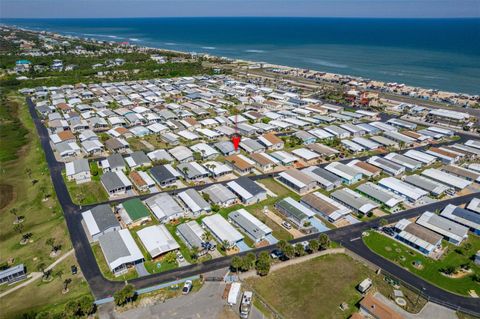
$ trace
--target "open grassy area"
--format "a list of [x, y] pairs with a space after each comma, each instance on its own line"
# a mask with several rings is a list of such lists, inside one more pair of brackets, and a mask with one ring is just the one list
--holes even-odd
[[3, 95], [0, 102], [1, 103], [0, 112], [0, 163], [18, 159], [18, 152], [21, 147], [28, 143], [28, 131], [18, 118], [19, 108], [21, 102], [17, 97]]
[[[73, 255], [68, 257], [53, 269], [53, 280], [49, 282], [44, 282], [40, 279], [32, 283], [26, 287], [20, 289], [2, 298], [1, 303], [0, 318], [14, 318], [19, 316], [24, 313], [36, 313], [46, 311], [53, 313], [59, 313], [63, 311], [65, 305], [69, 300], [76, 299], [82, 296], [90, 294], [88, 284], [79, 271], [76, 275], [72, 275], [70, 269], [71, 265], [78, 265]], [[65, 294], [62, 293], [63, 287], [63, 283], [68, 278], [73, 280], [68, 286], [70, 291]]]
[[[62, 211], [58, 203], [54, 192], [45, 158], [37, 136], [35, 127], [23, 99], [15, 95], [9, 95], [9, 98], [18, 101], [18, 109], [9, 111], [16, 115], [24, 128], [29, 133], [25, 136], [28, 142], [22, 147], [15, 150], [18, 159], [1, 163], [0, 178], [1, 188], [8, 191], [0, 193], [2, 208], [0, 208], [0, 216], [2, 220], [2, 225], [0, 233], [0, 261], [3, 265], [9, 260], [13, 260], [13, 264], [25, 263], [28, 272], [37, 271], [37, 266], [43, 263], [47, 265], [51, 264], [55, 259], [49, 256], [51, 247], [46, 244], [46, 240], [52, 236], [61, 247], [63, 252], [70, 250], [72, 246], [69, 238]], [[28, 245], [20, 245], [21, 234], [14, 229], [15, 216], [9, 212], [16, 208], [17, 215], [24, 217], [22, 234], [31, 234]], [[2, 104], [2, 112], [7, 112], [5, 111]], [[14, 153], [15, 149], [9, 149]]]
[[[472, 275], [475, 273], [480, 274], [480, 267], [473, 262], [471, 258], [480, 248], [480, 238], [471, 234], [469, 235], [469, 239], [459, 249], [455, 246], [445, 243], [448, 247], [446, 252], [440, 260], [434, 260], [388, 237], [376, 232], [371, 232], [363, 238], [366, 245], [374, 252], [398, 264], [407, 269], [411, 272], [442, 288], [455, 293], [463, 295], [468, 295], [470, 290], [474, 290], [478, 294], [480, 294], [480, 285], [473, 281]], [[450, 266], [459, 267], [464, 264], [468, 264], [472, 272], [459, 278], [454, 278], [448, 277], [440, 272], [440, 269]], [[414, 263], [420, 263], [421, 267], [414, 266]]]
[[[387, 296], [391, 293], [392, 287], [384, 281], [382, 276], [377, 275], [371, 270], [362, 264], [345, 255], [327, 255], [275, 271], [264, 277], [258, 277], [247, 279], [247, 283], [274, 309], [286, 318], [347, 318], [357, 310], [357, 304], [361, 298], [361, 294], [356, 290], [356, 286], [364, 279], [368, 277], [374, 280], [374, 287]], [[350, 307], [345, 311], [340, 310], [339, 305], [345, 301]]]
[[91, 247], [96, 259], [98, 265], [102, 274], [106, 279], [118, 281], [123, 281], [133, 279], [138, 277], [138, 275], [135, 269], [131, 269], [126, 273], [117, 277], [114, 276], [109, 267], [104, 256], [100, 246], [99, 244], [93, 244]]
[[68, 181], [65, 177], [64, 179], [67, 187], [72, 200], [75, 204], [82, 205], [88, 205], [103, 202], [109, 199], [108, 195], [105, 190], [100, 181], [96, 178], [94, 178], [89, 182], [78, 184], [74, 181]]

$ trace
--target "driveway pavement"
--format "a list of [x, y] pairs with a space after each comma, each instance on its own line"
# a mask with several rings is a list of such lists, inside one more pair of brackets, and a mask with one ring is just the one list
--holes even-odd
[[150, 274], [145, 267], [144, 263], [143, 262], [135, 265], [135, 267], [139, 277], [148, 276]]

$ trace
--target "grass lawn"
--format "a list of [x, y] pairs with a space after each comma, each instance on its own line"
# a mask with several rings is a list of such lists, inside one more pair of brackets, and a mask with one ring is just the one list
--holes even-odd
[[[366, 277], [375, 278], [375, 273], [362, 264], [345, 255], [327, 255], [275, 271], [264, 277], [258, 277], [247, 279], [247, 283], [274, 309], [286, 318], [347, 318], [357, 310], [356, 305], [361, 300], [361, 294], [356, 290], [356, 286]], [[345, 301], [349, 306], [349, 310], [341, 311], [338, 306]], [[380, 284], [384, 285], [380, 279]]]
[[72, 200], [75, 204], [82, 205], [88, 205], [103, 202], [108, 200], [109, 198], [104, 188], [101, 183], [97, 178], [93, 178], [90, 182], [78, 184], [74, 181], [68, 181], [65, 177], [64, 179], [67, 187]]
[[[480, 285], [472, 280], [471, 273], [461, 278], [451, 278], [444, 275], [439, 270], [450, 265], [456, 267], [468, 263], [471, 268], [472, 272], [480, 273], [480, 267], [474, 264], [471, 258], [480, 248], [480, 238], [471, 234], [470, 233], [468, 241], [461, 246], [459, 250], [454, 245], [443, 243], [448, 246], [447, 251], [440, 260], [434, 260], [425, 256], [414, 250], [388, 237], [376, 232], [371, 232], [363, 238], [366, 245], [374, 252], [400, 265], [413, 273], [442, 288], [461, 295], [468, 295], [469, 290], [475, 290], [477, 294], [480, 294]], [[421, 270], [412, 264], [417, 261], [421, 262], [422, 267]], [[466, 246], [471, 246], [467, 251]]]
[[[1, 305], [0, 318], [13, 318], [27, 312], [34, 312], [47, 311], [51, 313], [58, 313], [62, 311], [66, 302], [90, 294], [89, 288], [87, 282], [80, 273], [80, 268], [78, 275], [72, 275], [70, 269], [71, 265], [78, 265], [73, 255], [68, 257], [53, 269], [53, 280], [49, 282], [42, 282], [42, 280], [38, 280], [25, 287], [18, 290], [2, 298]], [[69, 292], [65, 294], [62, 293], [64, 280], [69, 278], [73, 281], [68, 285]], [[59, 272], [63, 273], [60, 279]]]
[[1, 103], [0, 114], [0, 163], [1, 163], [17, 159], [19, 155], [17, 151], [29, 141], [28, 135], [29, 131], [25, 127], [22, 122], [18, 117], [19, 107], [23, 102], [15, 96], [11, 96], [3, 95], [0, 102]]
[[[1, 261], [13, 260], [13, 264], [25, 263], [28, 272], [37, 271], [37, 267], [41, 262], [49, 266], [55, 259], [48, 257], [51, 249], [46, 243], [47, 238], [53, 237], [57, 243], [62, 245], [62, 251], [66, 252], [72, 248], [62, 211], [58, 203], [54, 192], [44, 154], [40, 145], [34, 125], [23, 99], [9, 95], [9, 97], [18, 101], [18, 109], [12, 111], [28, 132], [26, 136], [27, 142], [22, 148], [10, 149], [19, 158], [1, 163], [0, 178], [1, 189], [8, 191], [0, 193], [1, 200], [0, 215], [2, 219], [2, 225], [0, 233], [0, 251]], [[8, 212], [14, 207], [17, 211], [17, 216], [24, 216], [23, 233], [28, 233], [32, 235], [28, 244], [23, 246], [19, 244], [22, 235], [15, 231], [13, 223], [15, 219], [14, 215]], [[3, 105], [0, 107], [2, 115], [6, 112]], [[8, 139], [2, 142], [2, 148], [4, 142], [8, 142]], [[46, 201], [44, 195], [48, 195]]]
[[118, 281], [123, 281], [133, 279], [138, 277], [138, 275], [135, 269], [131, 269], [126, 273], [117, 277], [114, 276], [109, 267], [106, 261], [100, 246], [99, 244], [93, 244], [91, 247], [96, 259], [98, 265], [103, 275], [106, 279]]

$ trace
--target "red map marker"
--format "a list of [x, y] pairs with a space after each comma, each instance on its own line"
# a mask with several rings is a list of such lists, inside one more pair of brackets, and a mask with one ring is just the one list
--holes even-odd
[[239, 143], [241, 142], [241, 135], [237, 133], [232, 136], [231, 140], [234, 146], [235, 151], [237, 151], [239, 147]]

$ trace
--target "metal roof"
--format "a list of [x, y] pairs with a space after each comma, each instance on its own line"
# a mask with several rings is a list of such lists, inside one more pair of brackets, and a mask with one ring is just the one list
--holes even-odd
[[134, 262], [143, 259], [143, 255], [134, 240], [128, 229], [123, 229], [121, 230], [107, 233], [99, 237], [99, 242], [106, 260], [111, 270], [113, 270], [121, 265]]
[[232, 212], [227, 216], [231, 220], [237, 225], [243, 229], [248, 235], [256, 240], [260, 240], [272, 232], [270, 228], [244, 209], [243, 208]]

